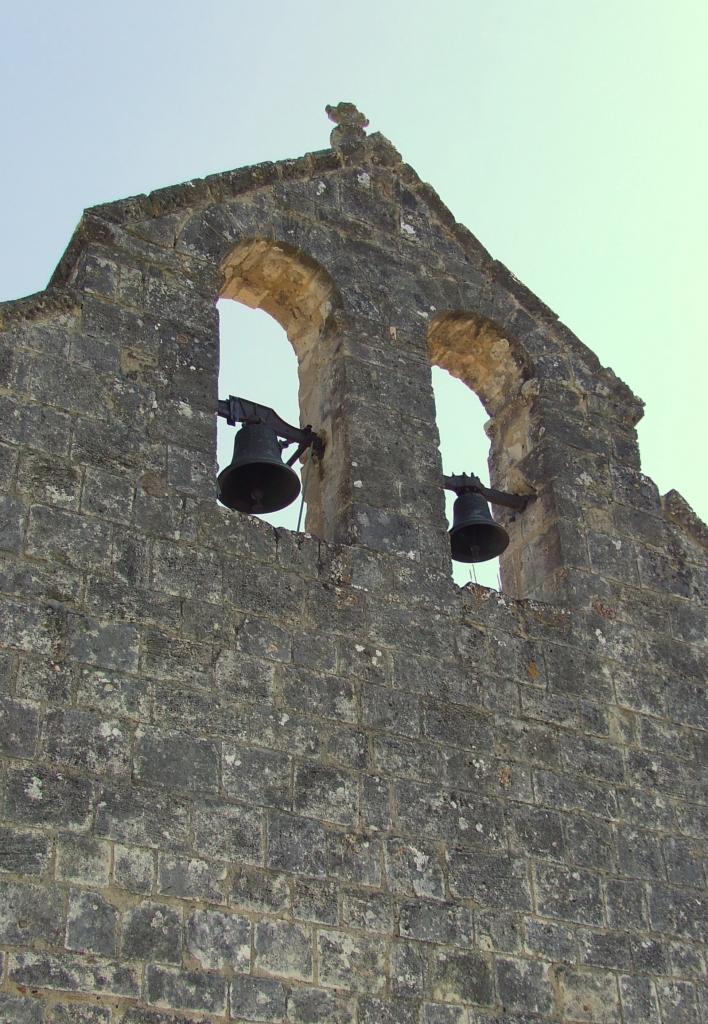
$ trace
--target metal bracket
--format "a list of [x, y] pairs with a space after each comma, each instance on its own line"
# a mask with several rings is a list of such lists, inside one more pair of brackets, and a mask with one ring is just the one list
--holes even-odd
[[475, 474], [462, 474], [460, 475], [444, 476], [444, 487], [458, 494], [469, 491], [478, 493], [491, 503], [520, 511], [524, 510], [531, 500], [535, 500], [535, 495], [516, 495], [485, 487]]
[[314, 454], [321, 459], [324, 453], [324, 442], [309, 424], [301, 428], [288, 424], [270, 407], [236, 396], [230, 395], [228, 399], [219, 399], [218, 404], [217, 415], [224, 418], [230, 426], [234, 426], [239, 422], [250, 424], [263, 424], [269, 426], [280, 437], [286, 440], [288, 444], [297, 443], [298, 448], [295, 454], [288, 460], [287, 465], [292, 466], [308, 447], [312, 448]]

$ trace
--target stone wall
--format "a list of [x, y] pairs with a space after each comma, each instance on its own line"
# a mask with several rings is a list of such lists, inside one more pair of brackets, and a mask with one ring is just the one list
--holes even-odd
[[[68, 1024], [286, 1021], [292, 1024], [521, 1024], [559, 1022], [698, 1024], [705, 1016], [703, 817], [706, 531], [675, 491], [663, 499], [640, 470], [635, 430], [642, 403], [452, 217], [382, 136], [365, 134], [355, 111], [340, 105], [331, 148], [296, 160], [238, 170], [87, 211], [47, 290], [0, 310], [1, 561], [0, 578], [0, 1022]], [[301, 413], [327, 441], [324, 459], [308, 477], [309, 534], [294, 534], [220, 508], [214, 500], [218, 338], [215, 304], [220, 294], [263, 308], [284, 324], [299, 358]], [[444, 366], [476, 390], [489, 412], [493, 487], [537, 496], [523, 514], [501, 513], [512, 540], [502, 564], [504, 594], [451, 582], [430, 362]]]

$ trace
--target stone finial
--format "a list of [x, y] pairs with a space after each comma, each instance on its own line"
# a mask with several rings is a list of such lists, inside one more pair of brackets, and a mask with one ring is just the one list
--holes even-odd
[[335, 106], [327, 105], [325, 109], [328, 116], [336, 125], [330, 136], [330, 142], [333, 148], [342, 149], [354, 148], [361, 144], [366, 138], [365, 128], [368, 126], [369, 122], [365, 115], [361, 113], [353, 103], [347, 102], [340, 102]]

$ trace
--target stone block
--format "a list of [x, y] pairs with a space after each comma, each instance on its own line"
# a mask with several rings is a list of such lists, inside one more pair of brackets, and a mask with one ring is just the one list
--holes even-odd
[[180, 964], [182, 953], [182, 915], [172, 906], [162, 903], [145, 901], [124, 912], [121, 941], [122, 954], [125, 958], [165, 963]]
[[435, 1000], [466, 1005], [471, 1004], [490, 1005], [494, 1000], [494, 985], [492, 972], [488, 960], [477, 952], [466, 952], [443, 949], [436, 949], [431, 956], [429, 971], [429, 984], [430, 996]]
[[217, 969], [230, 968], [237, 971], [247, 971], [250, 965], [251, 951], [251, 922], [244, 917], [219, 911], [202, 909], [193, 911], [186, 920], [186, 946], [189, 952], [206, 969]]
[[11, 993], [0, 993], [0, 1024], [42, 1024], [43, 1018], [43, 1006], [37, 999], [27, 996], [15, 995]]
[[7, 772], [5, 804], [6, 818], [28, 825], [51, 825], [71, 829], [84, 829], [89, 826], [94, 802], [94, 793], [92, 784], [86, 780], [55, 769], [36, 767], [12, 769]]
[[64, 918], [64, 900], [61, 891], [43, 887], [38, 885], [7, 881], [0, 883], [0, 941], [12, 945], [23, 945], [32, 944], [39, 941], [54, 946], [63, 944]]
[[515, 847], [518, 851], [545, 858], [558, 859], [562, 857], [564, 849], [564, 842], [561, 816], [555, 812], [526, 805], [513, 805], [510, 807]]
[[318, 958], [320, 983], [326, 987], [343, 989], [367, 995], [377, 995], [383, 992], [386, 984], [386, 944], [381, 940], [368, 936], [364, 937], [345, 932], [321, 929], [318, 934]]
[[647, 927], [648, 921], [646, 905], [645, 885], [638, 881], [608, 878], [605, 883], [605, 893], [608, 923], [611, 927], [622, 928], [643, 929]]
[[104, 715], [117, 716], [143, 721], [148, 721], [150, 708], [150, 688], [147, 680], [133, 676], [125, 675], [109, 670], [83, 668], [77, 673], [76, 688], [76, 698], [78, 703], [84, 707], [100, 708]]
[[16, 692], [18, 697], [29, 700], [46, 701], [50, 705], [66, 705], [71, 702], [75, 687], [76, 673], [76, 665], [56, 661], [49, 657], [36, 657], [24, 656], [17, 667], [17, 675]]
[[403, 839], [393, 838], [385, 842], [386, 871], [391, 891], [403, 895], [435, 898], [442, 899], [444, 894], [444, 884], [443, 867], [439, 848], [432, 843], [409, 842]]
[[227, 982], [222, 976], [191, 970], [183, 970], [155, 965], [149, 965], [146, 974], [146, 989], [148, 1002], [155, 1005], [169, 1007], [180, 1010], [201, 1011], [223, 1016], [226, 1012], [227, 992]]
[[54, 762], [95, 774], [127, 775], [130, 770], [130, 754], [132, 730], [125, 722], [115, 719], [102, 719], [96, 714], [73, 709], [50, 711], [45, 720], [44, 741], [47, 755]]
[[295, 811], [306, 816], [347, 826], [355, 825], [358, 818], [359, 796], [358, 776], [337, 769], [311, 764], [304, 764], [295, 766], [293, 793], [293, 806]]
[[65, 626], [65, 617], [63, 612], [52, 606], [46, 608], [31, 606], [19, 601], [1, 600], [0, 605], [0, 641], [7, 647], [34, 655], [53, 655]]
[[73, 512], [78, 512], [83, 476], [80, 468], [63, 459], [52, 458], [25, 450], [20, 456], [17, 468], [17, 492], [32, 504], [47, 505]]
[[685, 981], [673, 981], [668, 983], [664, 982], [657, 985], [657, 993], [663, 1019], [682, 1024], [701, 1024], [703, 1017], [698, 1001], [698, 992], [696, 987], [693, 983]]
[[167, 787], [171, 789], [195, 792], [216, 792], [219, 782], [219, 747], [213, 741], [195, 738], [186, 733], [166, 732], [149, 728], [142, 728], [136, 733], [134, 751], [134, 775], [136, 779], [149, 785]]
[[649, 913], [652, 930], [698, 941], [705, 941], [706, 932], [705, 897], [693, 890], [658, 883], [651, 885], [649, 897]]
[[210, 644], [200, 644], [159, 631], [147, 629], [145, 632], [142, 668], [145, 674], [153, 678], [186, 684], [202, 689], [210, 680], [211, 675], [212, 651]]
[[363, 997], [359, 1001], [359, 1021], [363, 1024], [418, 1024], [419, 1016], [419, 1007], [417, 1003], [408, 1003], [398, 1000], [394, 1002], [386, 1001], [380, 999]]
[[292, 888], [292, 907], [293, 917], [298, 920], [331, 925], [339, 924], [338, 887], [334, 883], [317, 880], [295, 879]]
[[334, 673], [337, 666], [337, 643], [336, 638], [329, 636], [323, 636], [316, 632], [303, 632], [297, 629], [292, 638], [292, 656], [294, 664], [315, 673]]
[[328, 872], [327, 854], [328, 850], [328, 832], [320, 823], [290, 815], [272, 812], [268, 817], [268, 848], [267, 863], [268, 867], [286, 872], [316, 876], [325, 876]]
[[164, 895], [191, 900], [200, 900], [218, 903], [225, 903], [225, 887], [226, 867], [221, 863], [195, 858], [182, 857], [160, 854], [158, 858], [158, 892]]
[[27, 552], [34, 557], [75, 566], [79, 568], [106, 568], [110, 565], [112, 532], [110, 524], [57, 509], [37, 505], [31, 509], [26, 542]]
[[[261, 921], [256, 924], [254, 934], [254, 965], [257, 970], [282, 977], [306, 981], [312, 981], [313, 961], [313, 939], [311, 930], [298, 925], [282, 921]], [[324, 982], [321, 963], [320, 969], [321, 981]]]
[[287, 708], [293, 708], [300, 713], [313, 715], [319, 718], [330, 718], [342, 722], [357, 723], [357, 709], [355, 689], [349, 681], [331, 676], [317, 675], [294, 667], [284, 669], [281, 676], [283, 698]]
[[400, 831], [417, 836], [422, 835], [432, 839], [445, 839], [454, 844], [480, 846], [490, 849], [499, 849], [505, 846], [503, 813], [500, 801], [480, 798], [466, 792], [442, 789], [436, 786], [424, 786], [416, 782], [400, 781], [395, 786], [398, 810], [398, 822]]
[[619, 978], [619, 988], [623, 1018], [626, 1024], [659, 1024], [660, 1020], [659, 1011], [654, 984], [650, 978], [625, 975]]
[[609, 825], [596, 818], [587, 817], [566, 816], [564, 823], [565, 837], [565, 859], [572, 864], [598, 869], [614, 871], [616, 862], [615, 838]]
[[261, 812], [246, 806], [228, 803], [221, 799], [213, 798], [197, 802], [192, 809], [195, 848], [199, 852], [214, 858], [239, 861], [258, 864], [262, 862], [264, 822]]
[[374, 892], [345, 892], [342, 902], [342, 924], [352, 928], [382, 934], [393, 934], [395, 922], [395, 905], [390, 896]]
[[374, 645], [360, 643], [350, 637], [342, 637], [337, 640], [337, 662], [339, 674], [355, 678], [363, 682], [385, 686], [389, 678], [389, 658], [388, 653]]
[[72, 951], [101, 954], [108, 957], [115, 956], [117, 931], [119, 919], [119, 913], [115, 905], [98, 892], [86, 890], [72, 890], [69, 897], [66, 933], [66, 947]]
[[146, 792], [127, 787], [122, 788], [105, 786], [99, 791], [94, 829], [97, 835], [125, 844], [173, 849], [185, 847], [188, 839], [188, 813], [186, 804], [173, 796], [167, 797], [156, 791]]
[[401, 734], [414, 737], [421, 733], [421, 715], [419, 701], [415, 696], [385, 687], [371, 685], [363, 688], [361, 697], [363, 725], [368, 729]]
[[21, 501], [12, 495], [0, 495], [0, 550], [10, 552], [19, 552], [23, 544], [27, 520], [27, 506]]
[[266, 978], [256, 978], [246, 975], [236, 974], [231, 983], [231, 1017], [250, 1021], [280, 1022], [285, 1019], [287, 991], [281, 982]]
[[550, 1014], [554, 1007], [553, 987], [549, 975], [548, 965], [531, 960], [513, 959], [499, 959], [495, 961], [497, 992], [504, 1008], [527, 1013]]
[[49, 836], [38, 831], [0, 827], [0, 871], [23, 875], [37, 875], [43, 873], [49, 862], [51, 851], [51, 841]]
[[216, 689], [232, 699], [265, 703], [272, 703], [275, 687], [275, 667], [273, 661], [257, 660], [230, 649], [222, 649], [215, 663], [214, 674]]
[[391, 944], [390, 958], [391, 968], [390, 986], [392, 995], [397, 999], [413, 999], [422, 1000], [426, 994], [426, 978], [428, 974], [428, 961], [429, 947], [418, 942], [403, 940], [394, 940]]
[[619, 1024], [621, 1017], [617, 979], [615, 975], [608, 972], [583, 970], [574, 970], [563, 967], [557, 973], [562, 1012], [568, 1019], [595, 1024]]
[[236, 643], [236, 649], [247, 655], [285, 663], [290, 662], [291, 658], [293, 639], [289, 631], [266, 619], [261, 618], [247, 617], [238, 628]]
[[135, 847], [126, 846], [116, 843], [113, 848], [113, 878], [115, 885], [132, 893], [145, 894], [151, 892], [155, 878], [155, 855], [152, 850]]
[[480, 906], [504, 910], [529, 911], [531, 906], [527, 868], [523, 860], [510, 858], [502, 854], [485, 854], [454, 850], [449, 850], [446, 854], [450, 892], [457, 897], [474, 899]]
[[617, 816], [617, 799], [614, 789], [599, 782], [578, 776], [571, 776], [539, 769], [534, 772], [533, 778], [538, 802], [549, 807], [566, 811], [578, 811], [606, 818], [613, 818]]
[[383, 853], [381, 841], [365, 833], [332, 833], [328, 840], [327, 861], [328, 871], [343, 882], [379, 888], [382, 884], [382, 873]]
[[85, 957], [67, 954], [52, 954], [45, 952], [25, 952], [12, 954], [9, 961], [9, 977], [17, 985], [35, 989], [43, 989], [123, 997], [134, 999], [139, 997], [141, 988], [139, 971], [133, 964], [125, 964], [93, 955]]
[[236, 907], [251, 911], [281, 914], [290, 907], [290, 890], [287, 876], [265, 870], [254, 866], [236, 864], [233, 871], [230, 903]]
[[15, 700], [9, 697], [0, 696], [0, 753], [4, 756], [14, 758], [32, 758], [35, 754], [39, 731], [39, 708], [28, 702]]
[[480, 950], [511, 953], [519, 951], [521, 943], [521, 919], [518, 914], [500, 912], [496, 910], [481, 910], [475, 916], [475, 929], [477, 944]]
[[418, 941], [438, 943], [444, 945], [470, 947], [474, 946], [474, 925], [473, 914], [467, 907], [443, 902], [422, 901], [417, 899], [399, 903], [399, 932], [401, 937]]
[[583, 870], [572, 870], [559, 866], [547, 864], [538, 864], [535, 869], [537, 898], [537, 909], [542, 916], [589, 924], [600, 925], [604, 924], [603, 903], [599, 876]]
[[68, 454], [71, 432], [71, 419], [69, 415], [58, 410], [34, 403], [20, 404], [4, 394], [0, 399], [0, 420], [3, 424], [3, 437], [6, 442], [31, 448], [41, 452], [63, 456]]
[[567, 963], [576, 963], [578, 953], [576, 933], [573, 928], [553, 922], [528, 918], [525, 925], [526, 939], [526, 947], [530, 953], [538, 955], [548, 960]]
[[292, 572], [285, 572], [281, 569], [260, 564], [228, 562], [224, 563], [224, 597], [234, 607], [246, 613], [253, 613], [257, 615], [270, 606], [277, 607], [283, 620], [302, 621], [305, 588], [302, 580]]
[[461, 1007], [448, 1004], [434, 1003], [425, 1003], [421, 1010], [422, 1015], [421, 1020], [422, 1024], [467, 1024], [469, 1019], [465, 1010]]
[[109, 520], [127, 524], [130, 520], [133, 505], [134, 487], [132, 480], [105, 471], [96, 467], [87, 467], [83, 491], [81, 508], [83, 512]]
[[376, 765], [383, 777], [407, 778], [430, 783], [440, 780], [446, 773], [451, 786], [466, 788], [478, 788], [473, 786], [467, 786], [463, 771], [455, 760], [455, 751], [450, 757], [446, 757], [440, 747], [418, 739], [414, 740], [394, 735], [380, 735], [373, 738], [374, 757]]
[[702, 867], [702, 852], [698, 844], [694, 841], [678, 837], [667, 837], [662, 844], [663, 854], [668, 879], [671, 883], [702, 888], [704, 884], [704, 879]]
[[294, 1024], [321, 1024], [325, 1022], [332, 1024], [355, 1024], [356, 1016], [356, 1007], [353, 999], [324, 989], [308, 987], [299, 987], [290, 989], [287, 998], [287, 1019]]
[[291, 803], [291, 761], [288, 755], [250, 748], [225, 742], [222, 748], [222, 782], [224, 791], [228, 797], [247, 803], [289, 810]]
[[105, 669], [114, 669], [120, 672], [136, 672], [138, 667], [139, 631], [133, 623], [102, 622], [88, 617], [71, 615], [67, 627], [68, 636], [67, 645], [69, 654], [78, 661], [98, 666]]
[[182, 597], [196, 597], [205, 602], [219, 603], [222, 599], [221, 574], [221, 564], [218, 555], [209, 551], [204, 551], [165, 541], [156, 541], [153, 546], [151, 586], [158, 592], [171, 594]]
[[625, 828], [617, 828], [616, 837], [619, 869], [621, 874], [634, 878], [640, 878], [665, 880], [665, 868], [662, 853], [661, 837], [655, 833]]
[[596, 932], [581, 928], [578, 932], [578, 939], [580, 954], [580, 960], [582, 964], [605, 967], [617, 970], [630, 970], [634, 964], [632, 950], [628, 934], [624, 932]]
[[102, 840], [95, 839], [91, 836], [66, 833], [58, 837], [56, 847], [56, 875], [59, 879], [89, 886], [102, 887], [108, 886], [111, 856], [110, 844]]

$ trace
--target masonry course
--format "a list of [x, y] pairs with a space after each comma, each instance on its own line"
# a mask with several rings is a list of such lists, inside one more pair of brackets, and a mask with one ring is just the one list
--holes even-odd
[[[676, 492], [662, 497], [641, 470], [635, 432], [642, 402], [465, 229], [354, 107], [338, 105], [330, 149], [222, 174], [87, 210], [46, 291], [0, 306], [0, 1020], [20, 1024], [151, 1024], [272, 1021], [298, 1024], [698, 1024], [708, 1016], [705, 982], [705, 661], [706, 529]], [[219, 295], [262, 308], [283, 324], [298, 356], [301, 415], [326, 440], [325, 455], [307, 476], [307, 534], [278, 529], [217, 506], [215, 455]], [[511, 542], [501, 561], [503, 593], [452, 583], [430, 364], [442, 365], [476, 391], [488, 409], [492, 486], [535, 496], [524, 513], [497, 510]]]

